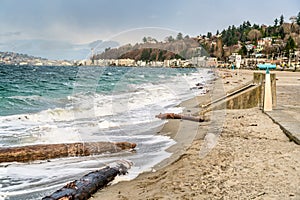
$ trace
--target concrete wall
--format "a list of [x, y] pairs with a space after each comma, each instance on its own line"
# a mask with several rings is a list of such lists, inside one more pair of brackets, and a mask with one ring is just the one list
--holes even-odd
[[[254, 72], [253, 79], [254, 84], [261, 85], [261, 93], [260, 106], [263, 107], [264, 92], [265, 78], [265, 72]], [[275, 73], [271, 73], [271, 86], [272, 96], [273, 108], [275, 108], [277, 104], [276, 86], [276, 75]]]
[[245, 109], [262, 106], [260, 100], [262, 95], [261, 92], [261, 87], [259, 84], [258, 86], [254, 86], [245, 91], [234, 96], [226, 101], [226, 108], [229, 109]]
[[[265, 77], [265, 72], [254, 72], [253, 77], [253, 86], [249, 87], [249, 88], [240, 92], [220, 102], [214, 104], [209, 107], [209, 108], [202, 112], [203, 113], [213, 110], [228, 109], [247, 109], [255, 107], [258, 107], [263, 108], [264, 91]], [[276, 75], [273, 73], [271, 73], [271, 80], [273, 107], [273, 108], [276, 107], [277, 100], [276, 99]]]
[[[265, 72], [254, 72], [253, 77], [253, 82], [255, 85], [247, 90], [237, 94], [231, 98], [226, 100], [226, 108], [229, 109], [246, 109], [250, 108], [257, 107], [263, 108], [264, 91], [265, 79]], [[271, 82], [272, 98], [273, 108], [275, 108], [277, 103], [276, 96], [276, 74], [272, 73], [271, 74]]]

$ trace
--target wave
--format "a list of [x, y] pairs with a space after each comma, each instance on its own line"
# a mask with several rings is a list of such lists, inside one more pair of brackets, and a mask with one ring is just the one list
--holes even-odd
[[[30, 164], [10, 163], [5, 166], [0, 164], [0, 197], [5, 196], [11, 199], [39, 199], [50, 191], [54, 191], [60, 186], [89, 171], [97, 169], [105, 164], [125, 157], [135, 163], [129, 174], [129, 179], [133, 178], [142, 172], [148, 170], [157, 163], [171, 155], [164, 150], [175, 142], [168, 137], [155, 134], [164, 125], [165, 121], [156, 119], [155, 115], [165, 112], [179, 113], [184, 108], [176, 106], [182, 101], [199, 94], [205, 89], [190, 89], [198, 83], [205, 85], [210, 76], [204, 69], [199, 72], [185, 74], [172, 71], [168, 74], [144, 74], [140, 72], [136, 74], [132, 73], [117, 82], [109, 81], [102, 87], [107, 91], [97, 91], [94, 85], [84, 81], [72, 84], [76, 86], [72, 94], [68, 94], [63, 97], [49, 99], [35, 95], [29, 97], [20, 95], [11, 96], [12, 100], [49, 103], [41, 110], [24, 114], [5, 116], [0, 116], [0, 146], [4, 147], [46, 143], [63, 143], [93, 141], [125, 141], [138, 143], [136, 154], [125, 153], [113, 155], [100, 155], [88, 157], [77, 157], [51, 160], [51, 162], [38, 161]], [[105, 76], [113, 78], [117, 73], [122, 74], [122, 70], [118, 67], [117, 70]], [[151, 81], [143, 81], [150, 77]]]
[[[103, 94], [89, 91], [85, 92], [78, 92], [68, 96], [64, 99], [58, 100], [66, 106], [43, 110], [40, 112], [0, 117], [0, 124], [6, 124], [9, 128], [0, 128], [0, 135], [3, 137], [15, 137], [14, 135], [21, 138], [17, 145], [24, 143], [24, 141], [29, 142], [52, 143], [62, 141], [79, 141], [78, 135], [83, 134], [87, 136], [112, 129], [125, 130], [132, 126], [139, 128], [139, 125], [155, 123], [159, 120], [154, 117], [159, 113], [170, 112], [179, 113], [184, 108], [176, 107], [181, 101], [196, 95], [201, 94], [201, 90], [189, 90], [198, 83], [204, 84], [210, 75], [205, 73], [192, 73], [188, 75], [180, 76], [179, 75], [164, 81], [136, 84], [127, 83], [128, 90], [121, 92], [117, 89], [109, 94]], [[13, 96], [9, 98], [29, 102], [37, 100], [47, 102], [40, 96]], [[119, 82], [114, 87], [124, 86], [125, 82]], [[60, 136], [60, 134], [66, 136], [59, 139], [53, 139]], [[10, 145], [16, 140], [12, 138]], [[1, 141], [0, 145], [8, 145]], [[15, 131], [18, 126], [18, 132]]]

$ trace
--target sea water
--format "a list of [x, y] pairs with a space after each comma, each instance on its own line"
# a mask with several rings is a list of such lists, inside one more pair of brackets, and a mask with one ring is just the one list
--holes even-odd
[[49, 161], [37, 161], [30, 163], [0, 163], [0, 199], [38, 199], [53, 192], [68, 182], [79, 178], [85, 174], [120, 159], [131, 160], [134, 164], [126, 178], [131, 179], [135, 177], [141, 172], [150, 170], [157, 163], [171, 155], [164, 150], [175, 143], [171, 138], [157, 134], [166, 121], [155, 118], [156, 114], [168, 112], [180, 113], [183, 108], [176, 106], [182, 101], [205, 92], [205, 88], [201, 89], [194, 88], [197, 83], [206, 84], [208, 80], [212, 78], [208, 69], [154, 68], [106, 67], [46, 66], [0, 66], [0, 147], [8, 147], [38, 144], [107, 141], [113, 142], [124, 141], [137, 143], [136, 153], [126, 152], [84, 157], [76, 157], [53, 159]]

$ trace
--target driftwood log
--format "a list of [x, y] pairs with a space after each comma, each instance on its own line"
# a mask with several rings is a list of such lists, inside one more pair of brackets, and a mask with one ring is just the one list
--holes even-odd
[[171, 113], [166, 113], [162, 114], [156, 115], [157, 118], [164, 119], [179, 119], [193, 121], [198, 122], [202, 122], [206, 121], [203, 117], [199, 117], [189, 116], [179, 114]]
[[118, 175], [122, 175], [126, 174], [131, 165], [132, 164], [126, 161], [116, 163], [116, 166], [108, 166], [102, 169], [95, 171], [83, 176], [82, 178], [69, 183], [62, 188], [58, 190], [52, 194], [43, 198], [42, 200], [85, 200], [89, 198], [98, 190], [104, 187], [110, 182]]
[[94, 155], [108, 152], [113, 153], [119, 152], [123, 150], [128, 150], [136, 148], [136, 143], [122, 142], [88, 142], [86, 143], [78, 143], [56, 144], [44, 144], [27, 146], [4, 148], [0, 148], [0, 163], [5, 162], [27, 162], [37, 160], [45, 160], [49, 159], [65, 157], [84, 156]]

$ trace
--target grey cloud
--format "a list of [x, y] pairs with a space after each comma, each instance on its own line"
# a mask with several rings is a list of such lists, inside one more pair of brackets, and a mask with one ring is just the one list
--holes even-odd
[[19, 32], [6, 32], [0, 33], [0, 37], [7, 37], [16, 36], [20, 36], [21, 34], [21, 32], [17, 31]]
[[[216, 0], [191, 0], [187, 1], [179, 0], [112, 0], [54, 0], [48, 1], [28, 0], [24, 1], [16, 0], [8, 0], [6, 1], [1, 1], [0, 12], [0, 24], [1, 30], [5, 30], [0, 35], [2, 42], [14, 39], [37, 38], [48, 40], [52, 39], [53, 41], [49, 43], [40, 41], [33, 45], [27, 43], [19, 44], [15, 44], [15, 49], [34, 49], [34, 53], [40, 50], [41, 52], [68, 51], [82, 49], [82, 47], [75, 46], [71, 43], [65, 42], [55, 42], [56, 40], [75, 41], [85, 42], [90, 40], [105, 39], [117, 41], [119, 40], [108, 39], [127, 30], [144, 27], [159, 27], [176, 30], [193, 36], [210, 32], [220, 31], [230, 25], [238, 25], [245, 20], [259, 24], [263, 23], [268, 24], [272, 24], [275, 18], [283, 14], [287, 20], [292, 15], [296, 15], [299, 11], [299, 0], [273, 0], [272, 3], [259, 0], [248, 1], [244, 0], [228, 0], [224, 1]], [[126, 41], [136, 34], [127, 35], [123, 40]], [[16, 30], [22, 30], [22, 32], [13, 32]], [[84, 48], [91, 50], [89, 46]], [[148, 35], [151, 33], [144, 33]]]
[[83, 44], [74, 44], [69, 42], [54, 40], [15, 40], [17, 41], [12, 41], [5, 43], [1, 44], [1, 51], [11, 51], [15, 52], [28, 54], [30, 55], [42, 57], [50, 59], [61, 60], [66, 60], [64, 59], [71, 60], [84, 59], [91, 54], [91, 47], [97, 47], [97, 52], [103, 50], [108, 47], [115, 47], [119, 45], [119, 43], [112, 41], [100, 41], [100, 40], [89, 43]]

